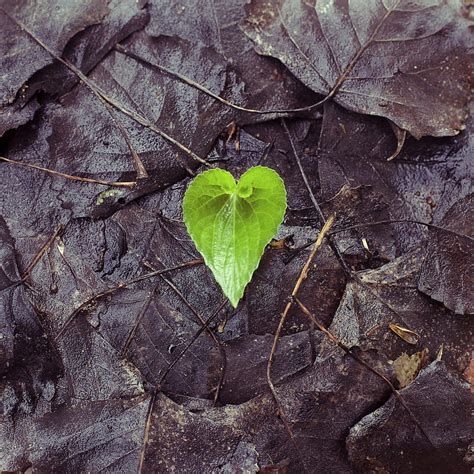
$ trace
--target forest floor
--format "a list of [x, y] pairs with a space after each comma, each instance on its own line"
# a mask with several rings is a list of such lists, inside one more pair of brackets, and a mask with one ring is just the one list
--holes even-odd
[[[473, 139], [468, 103], [472, 79], [472, 38], [467, 31], [471, 23], [462, 2], [405, 1], [217, 0], [122, 0], [0, 1], [0, 471], [145, 473], [152, 472], [209, 473], [295, 472], [469, 473], [474, 459], [469, 409], [471, 403], [474, 251], [472, 167]], [[181, 213], [183, 194], [194, 175], [210, 167], [225, 168], [236, 177], [255, 164], [274, 168], [284, 180], [289, 205], [283, 225], [267, 249], [237, 309], [231, 308], [186, 232]], [[313, 246], [326, 221], [335, 218], [319, 248]], [[295, 286], [307, 261], [311, 266], [295, 297]]]

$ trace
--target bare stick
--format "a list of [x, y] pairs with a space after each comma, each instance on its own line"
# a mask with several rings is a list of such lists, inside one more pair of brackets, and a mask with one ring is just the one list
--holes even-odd
[[65, 179], [81, 182], [96, 184], [112, 187], [125, 187], [130, 188], [134, 187], [137, 183], [135, 181], [131, 182], [111, 182], [103, 180], [83, 177], [66, 174], [58, 171], [53, 170], [36, 165], [22, 162], [3, 157], [0, 156], [0, 160], [11, 164], [20, 166], [40, 171], [45, 172], [52, 175], [61, 177]]
[[204, 331], [208, 328], [210, 324], [217, 316], [227, 303], [227, 299], [224, 299], [217, 309], [208, 319], [195, 335], [186, 347], [168, 367], [161, 377], [152, 394], [147, 414], [144, 432], [143, 441], [140, 457], [139, 468], [138, 473], [142, 473], [146, 449], [148, 443], [150, 430], [152, 424], [153, 406], [161, 389], [161, 386], [172, 369], [176, 364], [189, 349], [191, 346]]
[[88, 306], [103, 298], [116, 292], [121, 289], [125, 288], [139, 282], [159, 275], [177, 270], [191, 267], [202, 264], [202, 260], [198, 259], [196, 260], [192, 260], [176, 266], [148, 273], [125, 282], [121, 282], [115, 286], [93, 296], [89, 298], [78, 306], [67, 319], [54, 339], [56, 341], [62, 336], [66, 329], [77, 315]]
[[143, 116], [127, 108], [118, 101], [108, 95], [90, 79], [79, 69], [70, 62], [57, 54], [21, 22], [6, 12], [5, 10], [1, 9], [5, 14], [37, 43], [44, 49], [54, 58], [61, 63], [78, 76], [81, 81], [96, 95], [100, 96], [103, 100], [111, 105], [121, 112], [128, 116], [138, 123], [156, 133], [166, 140], [174, 145], [193, 159], [207, 166], [211, 166], [208, 162], [193, 152], [188, 148], [160, 129], [152, 122]]
[[42, 258], [43, 256], [51, 246], [60, 233], [61, 233], [65, 227], [61, 224], [57, 226], [52, 234], [42, 247], [40, 249], [33, 259], [24, 271], [21, 276], [21, 280], [24, 281], [28, 278], [33, 269]]
[[406, 223], [424, 226], [434, 229], [454, 234], [455, 235], [470, 240], [474, 240], [474, 238], [466, 234], [461, 234], [455, 231], [448, 228], [429, 223], [424, 222], [416, 220], [404, 219], [395, 219], [393, 220], [383, 220], [365, 223], [361, 223], [357, 224], [344, 228], [334, 230], [330, 232], [330, 235], [334, 235], [342, 232], [360, 228], [381, 225], [385, 224], [402, 223]]
[[[274, 357], [277, 347], [281, 332], [289, 312], [293, 304], [293, 300], [296, 296], [303, 282], [306, 278], [310, 267], [327, 234], [334, 222], [335, 216], [330, 216], [323, 226], [303, 268], [300, 273], [292, 292], [290, 300], [287, 303], [281, 316], [274, 338], [270, 354], [268, 358], [266, 376], [267, 374], [267, 382], [277, 405], [282, 421], [292, 441], [294, 438], [293, 432], [279, 400], [275, 387], [272, 380], [272, 366]], [[294, 446], [298, 449], [296, 445]]]
[[139, 327], [144, 316], [148, 310], [155, 294], [158, 289], [159, 285], [156, 285], [149, 295], [145, 303], [142, 307], [136, 318], [132, 328], [129, 333], [127, 337], [126, 341], [121, 351], [121, 357], [126, 358], [129, 348], [138, 328]]
[[[295, 146], [292, 136], [287, 126], [285, 119], [282, 119], [282, 124], [288, 136], [295, 160], [313, 205], [319, 218], [321, 226], [327, 221], [321, 208], [318, 203], [309, 183], [307, 176], [302, 166], [300, 158]], [[335, 241], [329, 236], [329, 243], [347, 278], [352, 278], [352, 272], [345, 261]]]
[[[470, 240], [474, 240], [474, 238], [466, 234], [461, 234], [448, 228], [416, 220], [404, 219], [394, 219], [392, 220], [383, 220], [365, 223], [361, 223], [338, 229], [331, 230], [328, 235], [331, 236], [348, 231], [368, 227], [389, 224], [404, 223], [418, 225], [450, 233], [457, 236]], [[292, 249], [291, 254], [285, 259], [285, 263], [287, 263], [293, 259], [298, 253], [314, 244], [314, 240], [299, 247]]]

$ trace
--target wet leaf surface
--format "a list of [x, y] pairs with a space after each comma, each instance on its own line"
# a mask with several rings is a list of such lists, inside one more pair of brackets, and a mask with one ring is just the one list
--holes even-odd
[[[406, 429], [406, 415], [392, 397], [381, 407], [361, 420], [351, 429], [346, 442], [350, 458], [358, 470], [364, 472], [372, 470], [384, 470], [396, 464], [398, 472], [470, 472], [468, 465], [463, 462], [463, 458], [469, 456], [468, 450], [471, 434], [469, 423], [469, 414], [470, 396], [469, 385], [458, 376], [454, 374], [441, 362], [434, 362], [421, 372], [414, 382], [401, 392], [409, 406], [426, 431], [428, 438], [416, 429]], [[383, 444], [388, 437], [392, 449], [383, 448]]]
[[447, 212], [441, 223], [445, 230], [437, 229], [430, 230], [430, 235], [418, 283], [419, 289], [457, 313], [464, 314], [472, 314], [474, 310], [471, 291], [474, 283], [473, 278], [472, 256], [474, 251], [474, 233], [472, 228], [473, 216], [473, 194], [459, 201]]
[[[417, 281], [422, 262], [423, 249], [417, 249], [398, 258], [376, 270], [367, 270], [359, 273], [359, 279], [348, 284], [341, 302], [332, 322], [330, 329], [349, 346], [358, 346], [365, 349], [375, 349], [393, 360], [410, 348], [429, 349], [430, 357], [434, 358], [442, 344], [444, 348], [443, 359], [462, 372], [468, 364], [472, 347], [472, 323], [468, 317], [460, 317], [448, 311], [441, 305], [434, 302], [417, 290]], [[416, 346], [408, 343], [390, 330], [389, 323], [394, 323], [420, 335]], [[332, 347], [328, 345], [330, 352]]]
[[[62, 54], [87, 73], [106, 55], [115, 44], [146, 24], [148, 16], [143, 3], [129, 0], [124, 2], [99, 1], [92, 4], [88, 2], [77, 2], [70, 5], [60, 1], [49, 4], [42, 3], [33, 5], [29, 1], [15, 2], [7, 1], [2, 3], [1, 8], [28, 28], [57, 53]], [[10, 128], [15, 128], [31, 120], [39, 105], [33, 95], [40, 91], [46, 91], [51, 94], [65, 93], [78, 81], [77, 77], [60, 64], [54, 62], [54, 58], [38, 44], [11, 19], [5, 16], [5, 22], [2, 26], [2, 36], [0, 56], [2, 60], [1, 69], [7, 72], [2, 81], [0, 96], [0, 136]]]
[[[317, 93], [333, 97], [336, 102], [353, 111], [385, 117], [418, 138], [425, 135], [442, 136], [457, 134], [463, 127], [469, 88], [469, 65], [462, 59], [469, 49], [467, 38], [469, 23], [463, 16], [461, 2], [401, 1], [384, 2], [380, 0], [369, 3], [344, 1], [324, 2], [297, 0], [281, 0], [273, 4], [262, 0], [253, 0], [248, 7], [244, 30], [254, 43], [257, 51], [261, 54], [279, 59], [305, 84]], [[448, 94], [439, 94], [438, 90], [447, 86]], [[313, 41], [306, 40], [310, 31]], [[424, 51], [420, 55], [413, 51]]]
[[[32, 37], [1, 11], [0, 156], [15, 162], [0, 160], [0, 471], [43, 472], [348, 472], [465, 472], [469, 469], [468, 380], [472, 380], [471, 266], [472, 121], [464, 118], [464, 80], [469, 61], [460, 2], [384, 2], [392, 11], [377, 32], [394, 41], [371, 41], [324, 107], [308, 108], [330, 92], [320, 77], [333, 86], [339, 75], [321, 32], [325, 34], [342, 69], [359, 49], [350, 20], [359, 33], [372, 31], [383, 4], [352, 2], [350, 16], [343, 14], [345, 2], [280, 1], [203, 1], [7, 2], [0, 5], [24, 24]], [[289, 197], [286, 218], [264, 255], [236, 310], [231, 308], [197, 251], [183, 224], [182, 199], [194, 173], [220, 167], [239, 177], [252, 165], [270, 167], [282, 176]], [[335, 222], [314, 258], [297, 296], [306, 311], [290, 297], [325, 219], [335, 214]], [[292, 302], [274, 351], [268, 384], [268, 362], [283, 309]], [[465, 122], [467, 129], [455, 137], [415, 139], [395, 127], [393, 123], [415, 135], [454, 135]], [[78, 69], [75, 73], [39, 45], [38, 40]], [[388, 103], [362, 97], [365, 92], [392, 100]], [[271, 114], [247, 112], [244, 108], [273, 109]], [[109, 183], [137, 182], [119, 187]]]

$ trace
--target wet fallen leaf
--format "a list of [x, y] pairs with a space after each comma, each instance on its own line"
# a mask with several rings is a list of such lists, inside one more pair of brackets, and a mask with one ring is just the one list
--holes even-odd
[[[142, 1], [127, 0], [119, 3], [100, 1], [93, 5], [82, 1], [71, 4], [56, 1], [54, 7], [45, 3], [32, 5], [29, 1], [15, 2], [9, 1], [3, 2], [1, 7], [10, 15], [32, 29], [35, 34], [58, 54], [62, 53], [85, 73], [89, 72], [110, 50], [115, 42], [124, 39], [133, 32], [143, 27], [148, 20], [148, 16]], [[2, 11], [2, 23], [0, 47], [1, 69], [8, 73], [0, 85], [0, 136], [11, 128], [15, 128], [32, 119], [39, 106], [36, 97], [41, 90], [53, 94], [66, 93], [79, 79], [60, 64], [54, 62], [54, 58], [30, 37]]]
[[[410, 421], [400, 404], [392, 397], [381, 407], [359, 421], [350, 431], [346, 443], [350, 458], [354, 466], [361, 471], [372, 470], [376, 464], [379, 470], [388, 470], [395, 465], [403, 472], [409, 473], [426, 472], [453, 472], [466, 473], [470, 472], [469, 463], [465, 463], [463, 458], [467, 454], [472, 431], [469, 420], [470, 393], [468, 385], [464, 380], [449, 370], [443, 362], [434, 362], [422, 371], [413, 383], [401, 392], [410, 408], [418, 419], [429, 439], [418, 429], [414, 429], [409, 425]], [[390, 437], [391, 449], [387, 449], [383, 441]]]
[[474, 233], [472, 225], [474, 218], [474, 193], [470, 195], [456, 203], [446, 214], [440, 223], [441, 228], [430, 229], [428, 241], [424, 257], [424, 261], [418, 282], [418, 288], [432, 298], [443, 303], [446, 307], [460, 314], [474, 314], [474, 304], [472, 296], [472, 289], [474, 285]]
[[[257, 51], [261, 54], [279, 59], [304, 83], [314, 91], [325, 96], [333, 97], [336, 102], [353, 111], [385, 117], [417, 138], [426, 135], [441, 136], [458, 134], [468, 113], [465, 109], [469, 94], [469, 65], [463, 58], [469, 49], [468, 34], [469, 21], [462, 15], [462, 3], [455, 0], [433, 4], [430, 0], [385, 2], [381, 1], [372, 2], [369, 9], [364, 1], [350, 2], [343, 0], [324, 2], [297, 0], [281, 0], [273, 4], [262, 0], [253, 0], [247, 8], [247, 16], [244, 30], [254, 43]], [[312, 41], [306, 39], [311, 31]]]
[[[349, 347], [358, 346], [364, 349], [375, 349], [393, 360], [410, 347], [412, 342], [408, 343], [389, 329], [389, 323], [408, 329], [419, 336], [418, 343], [422, 348], [428, 348], [431, 354], [436, 354], [441, 344], [445, 345], [443, 360], [462, 372], [469, 362], [472, 348], [472, 325], [468, 318], [460, 318], [418, 291], [416, 284], [422, 263], [423, 249], [419, 248], [373, 270], [368, 270], [358, 273], [359, 281], [355, 280], [348, 284], [338, 309], [329, 329]], [[332, 345], [323, 350], [333, 351]]]

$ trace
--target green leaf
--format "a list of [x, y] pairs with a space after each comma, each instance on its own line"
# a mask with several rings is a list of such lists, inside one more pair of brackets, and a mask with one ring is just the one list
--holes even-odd
[[286, 211], [286, 191], [283, 181], [275, 171], [267, 167], [257, 166], [250, 169], [242, 175], [238, 184], [229, 172], [219, 169], [209, 170], [198, 175], [189, 186], [184, 196], [183, 205], [184, 223], [198, 250], [202, 255], [206, 264], [212, 271], [215, 278], [235, 308], [259, 263], [265, 247], [276, 233]]

